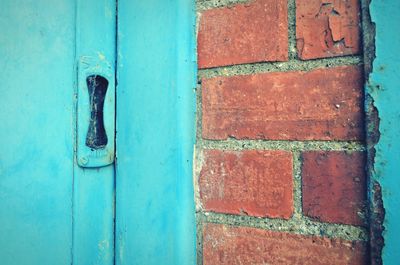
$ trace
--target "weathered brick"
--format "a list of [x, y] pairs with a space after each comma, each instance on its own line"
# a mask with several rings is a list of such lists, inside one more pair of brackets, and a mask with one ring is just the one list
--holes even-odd
[[241, 139], [297, 140], [362, 140], [364, 136], [363, 113], [363, 75], [362, 68], [358, 66], [344, 66], [340, 67], [318, 69], [308, 72], [289, 72], [267, 73], [243, 76], [223, 77], [218, 77], [202, 80], [202, 136], [206, 139], [226, 139], [230, 137]]
[[229, 65], [248, 63], [270, 61], [286, 61], [288, 58], [288, 35], [287, 4], [287, 0], [254, 0], [244, 4], [238, 4], [232, 7], [227, 7], [207, 10], [201, 13], [199, 26], [198, 41], [198, 64], [199, 68], [205, 68]]
[[366, 201], [366, 190], [365, 155], [363, 152], [356, 152], [348, 153], [341, 151], [309, 151], [302, 154], [303, 163], [302, 170], [303, 213], [306, 215], [324, 222], [338, 223], [356, 225], [363, 225], [364, 223], [361, 217], [364, 212]]
[[332, 239], [314, 236], [308, 236], [277, 232], [268, 231], [254, 228], [238, 227], [232, 227], [215, 224], [206, 224], [203, 233], [203, 265], [210, 265], [262, 264], [285, 265], [362, 265], [367, 264], [367, 256], [366, 243], [359, 241], [347, 241], [339, 239]]
[[199, 179], [201, 199], [203, 206], [206, 211], [211, 211], [234, 214], [244, 214], [254, 216], [278, 218], [290, 218], [293, 211], [293, 192], [292, 153], [283, 151], [257, 151], [253, 150], [239, 151], [204, 150], [204, 163]]
[[360, 38], [360, 11], [359, 0], [296, 0], [296, 33], [298, 54], [301, 59], [309, 59], [348, 55], [353, 54], [357, 54], [361, 51]]

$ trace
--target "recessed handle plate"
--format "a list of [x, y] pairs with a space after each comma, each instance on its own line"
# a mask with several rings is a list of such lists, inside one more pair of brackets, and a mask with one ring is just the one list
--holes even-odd
[[114, 69], [104, 56], [98, 53], [98, 56], [81, 56], [78, 63], [77, 112], [77, 162], [79, 166], [93, 168], [106, 166], [114, 162], [115, 150], [114, 144], [115, 130], [115, 80]]

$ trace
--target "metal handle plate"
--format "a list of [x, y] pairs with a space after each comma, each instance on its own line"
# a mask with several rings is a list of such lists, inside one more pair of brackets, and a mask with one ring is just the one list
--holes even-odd
[[81, 56], [78, 62], [77, 103], [77, 162], [79, 166], [91, 168], [106, 166], [114, 162], [115, 150], [114, 142], [115, 130], [115, 79], [114, 70], [111, 64], [99, 53], [98, 56]]

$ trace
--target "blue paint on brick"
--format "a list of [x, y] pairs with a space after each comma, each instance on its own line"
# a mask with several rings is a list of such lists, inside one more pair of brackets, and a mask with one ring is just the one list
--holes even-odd
[[400, 17], [400, 1], [391, 1], [373, 0], [370, 7], [372, 21], [376, 23], [376, 36], [375, 40], [376, 52], [376, 57], [373, 63], [373, 71], [369, 79], [369, 84], [367, 90], [373, 98], [379, 113], [380, 123], [379, 129], [380, 133], [380, 139], [376, 146], [376, 152], [373, 177], [381, 186], [383, 202], [385, 210], [384, 231], [384, 236], [385, 244], [383, 250], [382, 258], [385, 265], [399, 264], [400, 256], [400, 156], [400, 63], [399, 56], [400, 38], [398, 32]]

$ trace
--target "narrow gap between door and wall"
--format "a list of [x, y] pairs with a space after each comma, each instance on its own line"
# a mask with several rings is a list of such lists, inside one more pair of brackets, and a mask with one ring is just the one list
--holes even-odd
[[115, 8], [115, 18], [116, 16], [115, 25], [115, 59], [114, 63], [115, 67], [115, 76], [114, 74], [115, 82], [115, 91], [114, 89], [115, 97], [115, 103], [114, 107], [115, 111], [114, 128], [115, 132], [114, 133], [114, 143], [115, 149], [114, 156], [114, 185], [113, 202], [114, 206], [113, 219], [114, 223], [113, 224], [114, 228], [113, 239], [114, 248], [113, 263], [115, 265], [117, 264], [116, 257], [117, 244], [116, 235], [117, 231], [116, 230], [117, 203], [116, 199], [117, 175], [117, 105], [118, 99], [117, 95], [118, 83], [118, 44], [119, 46], [118, 39], [118, 0], [115, 0], [116, 3]]

